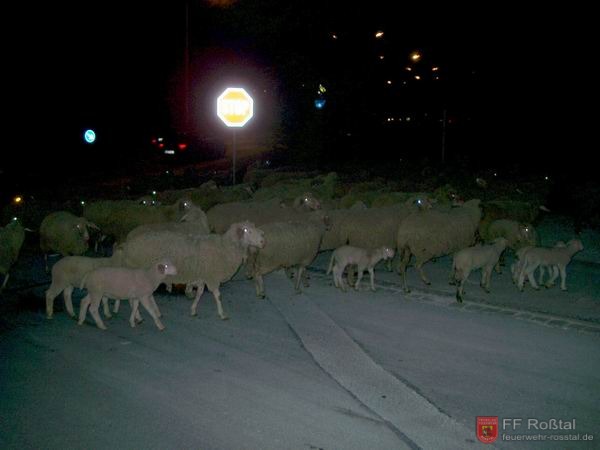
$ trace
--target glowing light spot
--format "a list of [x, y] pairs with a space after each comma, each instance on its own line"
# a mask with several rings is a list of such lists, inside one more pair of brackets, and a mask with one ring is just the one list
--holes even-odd
[[326, 103], [326, 100], [322, 98], [319, 98], [314, 100], [314, 105], [316, 109], [323, 109]]
[[433, 68], [432, 66], [432, 71], [435, 72], [437, 72], [439, 69], [439, 67], [435, 66]]
[[375, 37], [378, 38], [378, 39], [383, 37], [384, 36], [384, 32], [380, 30], [375, 33]]
[[18, 195], [19, 196], [15, 196], [13, 200], [15, 204], [19, 204], [22, 203], [23, 199], [22, 197]]
[[422, 79], [421, 78], [420, 75], [415, 75], [415, 79], [418, 80]]
[[90, 144], [96, 141], [96, 134], [93, 130], [89, 129], [84, 132], [84, 141]]
[[415, 51], [410, 54], [410, 59], [414, 62], [416, 62], [420, 60], [421, 58], [421, 54], [417, 51]]
[[391, 85], [392, 83], [392, 81], [391, 80], [387, 80], [386, 83], [386, 84]]

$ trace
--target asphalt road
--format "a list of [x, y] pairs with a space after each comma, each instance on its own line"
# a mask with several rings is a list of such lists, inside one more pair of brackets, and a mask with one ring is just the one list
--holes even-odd
[[[522, 418], [576, 420], [576, 431], [505, 430], [505, 434], [593, 434], [597, 441], [508, 441], [498, 438], [497, 448], [597, 448], [600, 437], [600, 356], [595, 328], [583, 329], [511, 314], [504, 307], [478, 308], [476, 287], [468, 289], [472, 302], [458, 307], [451, 294], [416, 289], [409, 296], [401, 293], [393, 275], [378, 271], [379, 291], [338, 292], [321, 270], [328, 254], [320, 256], [311, 275], [311, 286], [297, 296], [282, 272], [266, 276], [267, 301], [255, 298], [252, 282], [238, 277], [222, 287], [224, 307], [231, 320], [219, 321], [211, 295], [205, 293], [197, 317], [189, 317], [190, 302], [181, 295], [157, 294], [166, 330], [160, 333], [148, 319], [135, 329], [129, 328], [127, 307], [107, 323], [108, 331], [96, 330], [90, 317], [82, 327], [65, 315], [58, 301], [54, 320], [44, 319], [43, 285], [22, 291], [10, 290], [4, 295], [0, 323], [0, 448], [164, 449], [169, 448], [232, 449], [324, 449], [485, 448], [476, 440], [475, 417]], [[439, 286], [435, 270], [430, 275]]]

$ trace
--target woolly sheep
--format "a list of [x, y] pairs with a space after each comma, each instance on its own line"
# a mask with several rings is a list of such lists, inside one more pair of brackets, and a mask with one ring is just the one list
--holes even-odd
[[14, 263], [17, 261], [25, 236], [25, 230], [17, 218], [13, 218], [5, 227], [0, 228], [0, 274], [4, 275], [4, 279], [2, 284], [0, 287], [0, 294], [5, 287], [9, 278], [9, 272]]
[[499, 237], [503, 237], [507, 239], [507, 246], [515, 251], [524, 246], [533, 246], [537, 244], [538, 238], [535, 228], [530, 224], [521, 223], [514, 220], [506, 219], [500, 219], [492, 222], [484, 229], [480, 228], [479, 232], [482, 239], [486, 242], [491, 242]]
[[164, 327], [157, 313], [153, 296], [154, 292], [167, 276], [177, 274], [176, 266], [166, 259], [162, 259], [147, 269], [140, 269], [105, 267], [94, 269], [85, 276], [82, 285], [88, 290], [88, 294], [82, 299], [79, 316], [79, 326], [84, 323], [88, 307], [98, 328], [105, 330], [106, 328], [98, 312], [100, 301], [105, 297], [116, 299], [130, 299], [133, 303], [131, 315], [129, 320], [131, 327], [135, 327], [138, 310], [140, 301], [153, 319], [158, 329], [162, 331]]
[[254, 278], [257, 297], [265, 298], [265, 293], [263, 276], [280, 268], [287, 269], [297, 267], [295, 287], [296, 292], [300, 292], [300, 283], [306, 267], [311, 264], [318, 252], [321, 240], [326, 227], [324, 217], [312, 216], [312, 220], [308, 220], [300, 222], [279, 222], [266, 224], [261, 226], [265, 237], [265, 244], [263, 248], [251, 251], [248, 260], [248, 273]]
[[141, 205], [134, 201], [100, 201], [91, 203], [84, 208], [84, 216], [98, 225], [104, 233], [114, 237], [117, 242], [123, 242], [126, 238], [128, 233], [139, 225], [154, 223], [170, 222], [179, 221], [190, 209], [193, 205], [190, 200], [181, 199], [171, 205], [149, 206]]
[[46, 268], [48, 272], [47, 256], [49, 252], [57, 252], [64, 256], [76, 255], [80, 255], [86, 252], [89, 246], [89, 234], [88, 227], [97, 228], [96, 224], [83, 217], [79, 217], [67, 211], [59, 211], [48, 214], [43, 220], [40, 226], [40, 247], [45, 256]]
[[128, 233], [126, 240], [130, 240], [140, 234], [157, 231], [171, 231], [189, 235], [205, 235], [210, 233], [207, 217], [205, 213], [200, 207], [192, 206], [187, 213], [183, 216], [179, 222], [165, 222], [144, 224], [138, 226]]
[[177, 276], [166, 277], [165, 283], [179, 283], [191, 285], [197, 287], [196, 297], [191, 307], [191, 314], [196, 315], [197, 307], [205, 285], [213, 295], [217, 306], [218, 314], [221, 319], [227, 319], [222, 307], [219, 288], [222, 283], [229, 280], [237, 271], [242, 263], [247, 260], [249, 246], [261, 248], [265, 246], [264, 233], [250, 222], [239, 222], [231, 225], [227, 232], [222, 235], [211, 234], [192, 238], [178, 233], [166, 231], [143, 233], [124, 243], [124, 247], [126, 265], [133, 267], [145, 267], [149, 261], [159, 258], [166, 257], [171, 259], [178, 269]]
[[398, 271], [402, 276], [403, 280], [404, 291], [409, 292], [406, 281], [406, 268], [412, 255], [415, 255], [416, 261], [415, 266], [419, 272], [422, 280], [427, 285], [431, 284], [422, 269], [423, 264], [433, 258], [456, 252], [473, 244], [475, 239], [475, 235], [481, 216], [480, 199], [473, 199], [458, 207], [452, 208], [446, 211], [434, 209], [412, 214], [401, 222], [397, 231], [397, 250], [400, 256]]
[[374, 267], [379, 261], [393, 258], [395, 252], [392, 248], [384, 246], [374, 249], [367, 249], [350, 246], [343, 246], [336, 249], [332, 254], [327, 272], [327, 275], [333, 271], [334, 286], [345, 291], [345, 285], [342, 277], [346, 267], [352, 265], [356, 265], [358, 269], [358, 276], [354, 287], [357, 291], [365, 269], [367, 269], [370, 275], [370, 282], [371, 290], [375, 292], [374, 279]]
[[[552, 248], [536, 247], [529, 249], [523, 256], [523, 261], [519, 273], [517, 284], [519, 290], [523, 290], [524, 281], [527, 276], [532, 288], [539, 289], [534, 277], [534, 272], [540, 265], [551, 266], [557, 266], [561, 279], [561, 290], [566, 291], [566, 267], [570, 262], [574, 254], [584, 249], [582, 242], [578, 239], [573, 239], [566, 243], [566, 247], [556, 247]], [[556, 272], [547, 284], [552, 285], [558, 276]]]
[[223, 233], [228, 229], [231, 224], [245, 220], [252, 222], [257, 226], [275, 222], [303, 220], [306, 214], [311, 212], [303, 207], [296, 208], [292, 207], [282, 207], [279, 199], [272, 199], [266, 201], [244, 202], [233, 202], [216, 205], [207, 212], [208, 221], [212, 231], [218, 233]]
[[464, 297], [464, 285], [471, 272], [475, 270], [481, 269], [481, 286], [485, 291], [489, 293], [491, 273], [499, 260], [500, 256], [507, 246], [508, 240], [503, 237], [498, 237], [491, 244], [474, 246], [460, 250], [454, 254], [452, 268], [454, 280], [457, 284], [456, 298], [458, 302], [462, 302]]
[[[72, 294], [74, 287], [80, 287], [86, 274], [97, 268], [104, 267], [117, 267], [122, 264], [123, 250], [117, 247], [111, 257], [96, 258], [81, 256], [66, 256], [55, 263], [51, 270], [52, 282], [45, 294], [47, 319], [52, 319], [53, 315], [53, 307], [55, 298], [62, 292], [64, 297], [65, 307], [68, 313], [71, 317], [75, 316], [72, 303]], [[105, 314], [110, 319], [110, 313], [107, 307], [107, 302], [104, 302]]]

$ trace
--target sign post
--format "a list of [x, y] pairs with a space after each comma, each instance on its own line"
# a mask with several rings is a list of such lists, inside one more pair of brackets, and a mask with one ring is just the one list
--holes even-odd
[[236, 185], [236, 132], [235, 128], [242, 128], [253, 116], [253, 99], [243, 88], [229, 87], [217, 98], [217, 116], [224, 122], [226, 126], [233, 128], [233, 150], [232, 154], [233, 162], [233, 184]]

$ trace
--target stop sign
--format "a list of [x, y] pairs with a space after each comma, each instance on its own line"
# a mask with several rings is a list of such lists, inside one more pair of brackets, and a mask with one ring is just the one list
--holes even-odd
[[229, 87], [217, 98], [217, 116], [229, 127], [243, 127], [253, 116], [253, 100], [247, 92], [242, 88]]

